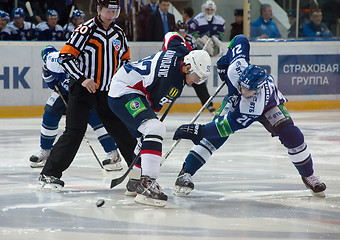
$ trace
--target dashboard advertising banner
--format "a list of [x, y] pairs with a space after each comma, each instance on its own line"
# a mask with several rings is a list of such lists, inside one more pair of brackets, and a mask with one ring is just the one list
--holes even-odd
[[340, 74], [339, 70], [340, 60], [340, 55], [278, 55], [278, 86], [281, 92], [286, 95], [301, 95], [340, 94]]

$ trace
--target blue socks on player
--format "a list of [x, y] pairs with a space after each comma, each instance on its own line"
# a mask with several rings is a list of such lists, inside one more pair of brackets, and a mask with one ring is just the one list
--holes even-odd
[[299, 128], [294, 125], [288, 125], [283, 127], [278, 134], [281, 142], [288, 150], [288, 153], [290, 157], [292, 162], [295, 166], [301, 176], [307, 177], [312, 175], [314, 171], [313, 170], [313, 165], [312, 158], [306, 143], [304, 141], [304, 137], [302, 133]]

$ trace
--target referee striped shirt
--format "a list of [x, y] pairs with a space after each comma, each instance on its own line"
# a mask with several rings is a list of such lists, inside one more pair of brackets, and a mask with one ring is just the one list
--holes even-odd
[[105, 30], [97, 17], [95, 17], [75, 29], [73, 33], [60, 52], [59, 58], [59, 62], [67, 73], [69, 73], [74, 80], [81, 82], [88, 78], [93, 79], [99, 86], [98, 91], [108, 91], [112, 77], [121, 66], [130, 60], [130, 53], [126, 37], [122, 29], [113, 22], [107, 30]]

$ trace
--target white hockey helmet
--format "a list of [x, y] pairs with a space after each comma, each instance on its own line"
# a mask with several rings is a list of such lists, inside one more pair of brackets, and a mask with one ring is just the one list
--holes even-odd
[[183, 61], [184, 65], [186, 65], [190, 64], [191, 66], [190, 70], [189, 70], [188, 74], [195, 73], [196, 73], [201, 80], [198, 84], [200, 84], [204, 82], [207, 78], [211, 71], [211, 59], [209, 55], [206, 51], [202, 50], [194, 50], [185, 56]]
[[210, 0], [209, 0], [204, 3], [203, 3], [202, 7], [202, 11], [204, 14], [207, 21], [211, 21], [214, 15], [215, 15], [216, 9], [216, 5], [214, 1]]

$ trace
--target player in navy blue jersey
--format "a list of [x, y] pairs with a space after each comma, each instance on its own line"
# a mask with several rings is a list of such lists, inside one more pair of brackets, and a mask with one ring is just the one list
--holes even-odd
[[10, 40], [11, 38], [11, 30], [8, 26], [8, 24], [10, 21], [10, 17], [8, 13], [2, 10], [0, 10], [0, 40]]
[[224, 99], [213, 121], [204, 125], [194, 124], [186, 124], [179, 127], [174, 134], [174, 140], [181, 139], [191, 139], [195, 145], [190, 151], [186, 158], [182, 168], [175, 183], [176, 188], [174, 193], [180, 195], [187, 195], [193, 190], [194, 186], [191, 178], [206, 162], [216, 150], [222, 146], [229, 136], [239, 130], [246, 128], [256, 121], [260, 122], [272, 135], [273, 137], [278, 136], [280, 141], [287, 149], [292, 162], [300, 174], [305, 185], [316, 195], [324, 196], [326, 185], [313, 175], [314, 172], [312, 158], [307, 145], [304, 140], [304, 136], [298, 127], [294, 125], [293, 120], [284, 105], [287, 100], [277, 88], [271, 75], [267, 75], [262, 68], [254, 65], [249, 65], [249, 43], [246, 37], [242, 35], [238, 35], [231, 42], [226, 56], [222, 57], [217, 63], [219, 74], [222, 80], [227, 82], [228, 90], [228, 94]]
[[24, 9], [20, 8], [14, 8], [12, 11], [12, 17], [13, 21], [7, 24], [8, 28], [11, 29], [11, 40], [23, 40], [25, 41], [32, 40], [36, 39], [35, 25], [34, 24], [30, 22], [24, 21], [25, 17]]
[[[173, 47], [178, 48], [185, 54], [192, 50], [197, 50], [197, 46], [195, 38], [188, 34], [188, 26], [186, 22], [182, 21], [178, 21], [176, 24], [176, 32], [169, 32], [164, 36], [163, 43], [163, 51]], [[202, 105], [203, 106], [210, 96], [205, 81], [201, 81], [200, 84], [191, 84], [200, 100]], [[207, 107], [208, 111], [214, 114], [216, 110], [213, 105], [212, 100]]]
[[[30, 164], [32, 168], [43, 167], [49, 155], [58, 132], [58, 126], [62, 116], [66, 114], [67, 108], [62, 98], [67, 102], [68, 96], [68, 86], [70, 78], [69, 74], [66, 74], [64, 70], [58, 62], [59, 52], [53, 46], [49, 45], [43, 49], [41, 54], [43, 61], [43, 73], [42, 75], [43, 79], [53, 91], [46, 104], [44, 110], [43, 118], [40, 137], [40, 146], [41, 148], [38, 153], [31, 156], [30, 159]], [[121, 170], [122, 168], [120, 156], [117, 150], [117, 147], [114, 141], [109, 135], [94, 110], [92, 110], [90, 117], [89, 122], [102, 146], [107, 155], [107, 156], [103, 163], [104, 168], [109, 171], [114, 170]], [[58, 88], [59, 92], [55, 89]]]
[[167, 199], [167, 195], [165, 195], [156, 180], [159, 174], [162, 151], [162, 142], [166, 133], [165, 125], [158, 119], [155, 113], [161, 110], [164, 104], [170, 103], [176, 99], [181, 95], [183, 88], [186, 84], [198, 83], [206, 78], [210, 72], [211, 68], [211, 60], [209, 54], [203, 50], [196, 50], [192, 51], [188, 54], [184, 54], [180, 51], [177, 52], [174, 47], [165, 51], [158, 52], [154, 55], [145, 58], [137, 62], [130, 63], [119, 69], [115, 76], [112, 79], [109, 94], [109, 104], [111, 109], [125, 124], [133, 136], [137, 138], [141, 138], [141, 166], [134, 166], [141, 169], [141, 175], [140, 180], [136, 186], [136, 191], [137, 195], [135, 199], [137, 203], [159, 206], [165, 206]]
[[59, 16], [57, 11], [55, 10], [51, 10], [51, 9], [47, 11], [46, 17], [46, 21], [41, 23], [37, 25], [37, 36], [38, 40], [45, 41], [51, 40], [52, 41], [57, 41], [64, 40], [63, 32], [63, 28], [58, 24]]

